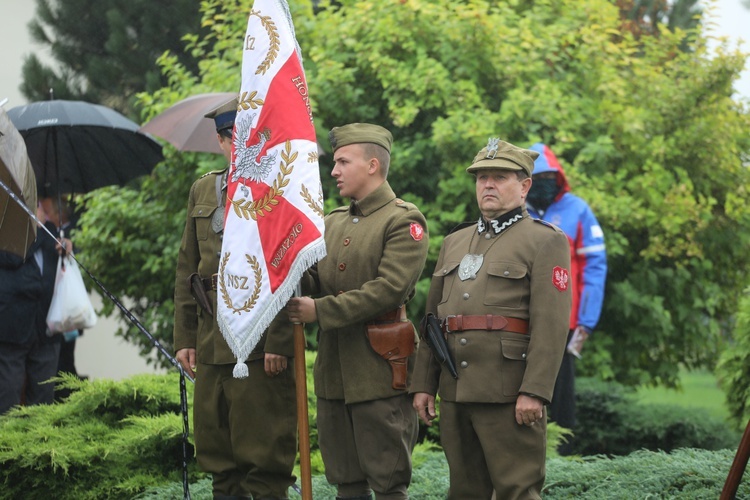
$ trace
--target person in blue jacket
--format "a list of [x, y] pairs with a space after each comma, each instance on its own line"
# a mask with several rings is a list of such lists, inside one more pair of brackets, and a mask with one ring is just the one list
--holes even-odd
[[[558, 376], [549, 410], [550, 418], [562, 427], [570, 429], [576, 425], [575, 384], [575, 358], [579, 358], [583, 344], [596, 327], [602, 308], [607, 270], [606, 252], [603, 232], [592, 210], [584, 200], [570, 192], [570, 187], [558, 159], [546, 144], [536, 143], [530, 149], [539, 153], [534, 165], [532, 184], [527, 200], [527, 209], [531, 216], [551, 223], [561, 228], [568, 238], [570, 246], [573, 305], [571, 311], [569, 341]], [[566, 443], [559, 448], [561, 455], [571, 454], [571, 443]]]

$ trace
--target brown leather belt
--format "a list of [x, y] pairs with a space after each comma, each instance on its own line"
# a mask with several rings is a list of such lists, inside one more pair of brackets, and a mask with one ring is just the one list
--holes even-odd
[[498, 315], [448, 315], [442, 322], [443, 329], [445, 333], [458, 332], [468, 330], [484, 330], [488, 331], [499, 330], [508, 331], [521, 334], [528, 334], [528, 321], [510, 317], [506, 317]]
[[217, 273], [207, 278], [201, 278], [201, 282], [205, 290], [208, 291], [212, 290], [217, 291], [218, 275]]

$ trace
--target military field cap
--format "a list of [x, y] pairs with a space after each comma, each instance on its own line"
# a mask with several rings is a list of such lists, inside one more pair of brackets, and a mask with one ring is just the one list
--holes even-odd
[[338, 127], [334, 127], [329, 133], [329, 139], [334, 152], [339, 148], [350, 144], [367, 143], [372, 143], [383, 147], [390, 153], [393, 140], [392, 135], [387, 129], [377, 125], [365, 123], [354, 123]]
[[534, 167], [534, 160], [539, 156], [538, 152], [521, 148], [495, 138], [490, 138], [487, 145], [476, 155], [472, 163], [465, 171], [472, 174], [481, 169], [495, 169], [524, 170], [530, 177]]
[[210, 118], [214, 120], [217, 132], [233, 127], [238, 107], [238, 98], [236, 97], [204, 115], [205, 118]]

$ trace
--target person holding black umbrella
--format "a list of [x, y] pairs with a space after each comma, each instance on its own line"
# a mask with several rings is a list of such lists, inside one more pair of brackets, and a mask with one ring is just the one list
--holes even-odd
[[[296, 407], [294, 371], [287, 368], [294, 353], [293, 331], [277, 329], [278, 334], [265, 334], [246, 361], [249, 373], [248, 378], [234, 378], [232, 372], [237, 361], [219, 328], [216, 317], [217, 291], [217, 276], [223, 233], [228, 169], [207, 173], [193, 184], [189, 196], [186, 223], [178, 256], [175, 287], [174, 345], [176, 357], [187, 374], [195, 378], [194, 423], [197, 462], [201, 469], [212, 474], [214, 498], [287, 499], [287, 489], [296, 481], [292, 473], [296, 456]], [[233, 129], [238, 103], [236, 97], [204, 116], [214, 120], [219, 144], [227, 160], [231, 162]]]
[[539, 498], [545, 477], [546, 429], [546, 406], [550, 401], [566, 343], [571, 297], [569, 283], [570, 255], [567, 239], [560, 229], [550, 224], [531, 218], [525, 208], [525, 199], [532, 184], [531, 175], [538, 152], [523, 149], [497, 139], [490, 139], [486, 147], [479, 151], [467, 172], [475, 176], [476, 196], [481, 216], [477, 222], [463, 225], [445, 238], [434, 271], [425, 311], [440, 318], [449, 350], [456, 364], [456, 378], [445, 370], [426, 343], [420, 343], [411, 389], [414, 394], [414, 406], [421, 420], [429, 426], [436, 416], [435, 395], [440, 392], [440, 435], [450, 472], [449, 499], [490, 498], [494, 490], [498, 499]]
[[[64, 235], [71, 235], [72, 231], [76, 230], [78, 216], [75, 212], [69, 196], [42, 198], [41, 204], [48, 221], [52, 224]], [[75, 364], [75, 349], [78, 338], [83, 335], [84, 329], [61, 332], [62, 339], [60, 349], [57, 376], [64, 374], [69, 374], [79, 377]], [[55, 388], [55, 401], [62, 401], [70, 395], [71, 389]], [[77, 254], [81, 249], [76, 249]]]
[[[60, 335], [48, 334], [46, 319], [54, 291], [58, 254], [62, 254], [63, 250], [47, 232], [40, 229], [26, 256], [22, 258], [7, 252], [0, 252], [0, 342], [0, 415], [19, 404], [33, 405], [38, 404], [51, 404], [54, 400], [54, 384], [44, 383], [56, 375], [60, 348]], [[40, 203], [37, 210], [37, 218], [41, 221], [47, 220]], [[64, 251], [73, 250], [71, 240], [63, 239]], [[56, 227], [47, 221], [44, 225], [54, 234]]]

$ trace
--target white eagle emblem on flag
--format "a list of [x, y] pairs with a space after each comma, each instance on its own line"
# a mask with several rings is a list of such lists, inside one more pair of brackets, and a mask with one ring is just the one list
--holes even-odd
[[249, 179], [260, 182], [267, 177], [276, 161], [276, 150], [272, 153], [265, 155], [258, 159], [258, 155], [262, 150], [265, 144], [271, 137], [271, 131], [267, 128], [258, 133], [259, 142], [249, 146], [245, 146], [250, 137], [250, 130], [256, 114], [249, 115], [249, 117], [239, 120], [236, 125], [236, 135], [233, 140], [235, 148], [235, 168], [231, 180], [235, 182], [241, 179], [245, 180]]

